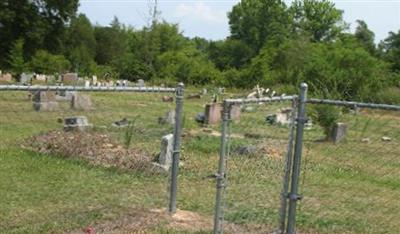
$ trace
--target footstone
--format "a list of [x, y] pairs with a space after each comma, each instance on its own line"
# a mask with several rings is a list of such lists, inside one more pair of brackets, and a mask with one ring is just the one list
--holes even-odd
[[333, 129], [331, 137], [332, 141], [336, 144], [340, 143], [346, 136], [347, 132], [347, 125], [344, 123], [339, 123], [341, 122], [337, 123], [336, 123]]

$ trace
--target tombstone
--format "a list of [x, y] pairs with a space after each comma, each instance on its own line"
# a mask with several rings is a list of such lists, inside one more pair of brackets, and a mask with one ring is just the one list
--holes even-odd
[[276, 123], [282, 125], [287, 125], [291, 122], [291, 118], [292, 108], [287, 108], [283, 109], [279, 112], [276, 115]]
[[76, 73], [67, 73], [62, 75], [62, 82], [66, 84], [72, 84], [77, 82], [78, 80], [78, 74]]
[[88, 88], [90, 87], [90, 81], [86, 80], [85, 81], [85, 87]]
[[56, 97], [55, 92], [47, 91], [36, 91], [33, 95], [33, 104], [34, 110], [39, 111], [54, 111], [58, 109], [58, 104], [56, 100]]
[[202, 94], [203, 95], [207, 95], [208, 91], [205, 87], [204, 89], [203, 87], [201, 95]]
[[40, 81], [46, 81], [46, 75], [42, 74], [36, 74], [35, 79], [35, 80]]
[[232, 107], [231, 105], [230, 115], [230, 119], [233, 120], [238, 120], [240, 119], [241, 111], [241, 107], [238, 105], [233, 105]]
[[139, 79], [137, 85], [139, 87], [145, 87], [145, 83], [143, 79]]
[[97, 76], [93, 75], [92, 77], [91, 84], [94, 86], [98, 85], [97, 84]]
[[48, 83], [52, 83], [56, 81], [54, 80], [56, 80], [54, 75], [45, 75], [45, 81]]
[[116, 121], [112, 124], [114, 127], [118, 127], [121, 128], [129, 126], [130, 122], [127, 118], [124, 118], [118, 121]]
[[174, 100], [174, 98], [170, 96], [163, 96], [162, 99], [163, 102], [173, 102]]
[[20, 83], [23, 85], [27, 85], [31, 83], [33, 76], [33, 74], [30, 74], [22, 73], [20, 77]]
[[77, 93], [72, 97], [71, 104], [71, 108], [77, 110], [85, 110], [85, 111], [94, 109], [93, 108], [92, 105], [91, 97], [89, 95], [85, 95]]
[[87, 129], [92, 127], [91, 123], [90, 125], [86, 116], [77, 116], [75, 117], [69, 117], [64, 119], [64, 131], [72, 131], [76, 130], [80, 131], [84, 131]]
[[163, 137], [162, 136], [160, 154], [158, 159], [158, 163], [162, 166], [163, 166], [165, 170], [170, 170], [168, 169], [172, 166], [173, 150], [173, 134], [169, 134]]
[[7, 82], [12, 82], [12, 75], [9, 73], [3, 73], [5, 74], [0, 74], [0, 81]]
[[175, 123], [175, 111], [171, 110], [172, 111], [167, 111], [163, 117], [159, 117], [158, 121], [160, 125], [161, 124], [169, 124], [174, 125]]
[[199, 123], [205, 123], [205, 114], [203, 113], [198, 113], [195, 118], [195, 121]]
[[188, 94], [190, 95], [186, 98], [189, 99], [201, 99], [202, 95], [200, 94]]
[[340, 143], [346, 136], [347, 132], [347, 125], [344, 123], [339, 123], [341, 122], [337, 123], [336, 123], [332, 131], [331, 138], [332, 141], [336, 144]]
[[205, 109], [205, 116], [204, 123], [207, 124], [214, 124], [218, 123], [221, 119], [221, 117], [222, 105], [218, 103], [213, 103], [209, 104], [206, 104]]
[[254, 155], [257, 151], [257, 147], [253, 145], [245, 145], [247, 146], [242, 146], [238, 147], [235, 149], [235, 153], [239, 155]]

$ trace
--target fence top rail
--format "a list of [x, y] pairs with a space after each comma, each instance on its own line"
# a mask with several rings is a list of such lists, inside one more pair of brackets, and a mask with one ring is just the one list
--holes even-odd
[[256, 103], [263, 103], [274, 102], [287, 101], [291, 101], [297, 98], [296, 94], [292, 96], [282, 96], [272, 97], [254, 98], [247, 98], [231, 99], [227, 99], [223, 100], [227, 103], [232, 104], [237, 104]]
[[44, 86], [36, 85], [32, 86], [14, 85], [0, 85], [0, 91], [76, 91], [99, 92], [154, 92], [152, 93], [163, 92], [172, 93], [176, 91], [176, 88], [156, 87], [100, 87], [92, 86], [94, 87], [74, 86]]
[[367, 103], [358, 102], [344, 101], [337, 100], [319, 99], [309, 99], [308, 98], [307, 103], [314, 104], [320, 104], [335, 105], [339, 106], [356, 107], [363, 108], [378, 109], [391, 110], [400, 111], [400, 105], [391, 105], [385, 104]]

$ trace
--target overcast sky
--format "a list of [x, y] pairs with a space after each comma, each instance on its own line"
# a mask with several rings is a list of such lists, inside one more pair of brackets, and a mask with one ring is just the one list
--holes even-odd
[[[187, 0], [183, 1], [173, 0], [159, 0], [159, 8], [162, 18], [171, 23], [179, 23], [181, 31], [187, 36], [192, 37], [197, 36], [215, 40], [224, 38], [229, 35], [229, 28], [227, 14], [239, 0]], [[389, 31], [397, 32], [400, 28], [400, 0], [335, 0], [336, 7], [340, 9], [344, 10], [344, 18], [346, 22], [350, 23], [352, 32], [356, 25], [355, 20], [360, 19], [365, 20], [370, 29], [376, 34], [376, 43], [387, 37]], [[97, 23], [101, 25], [108, 25], [115, 15], [119, 18], [120, 22], [139, 28], [147, 24], [149, 13], [148, 1], [144, 0], [80, 0], [80, 6], [79, 11], [86, 14], [93, 23]], [[290, 4], [290, 0], [285, 1]]]

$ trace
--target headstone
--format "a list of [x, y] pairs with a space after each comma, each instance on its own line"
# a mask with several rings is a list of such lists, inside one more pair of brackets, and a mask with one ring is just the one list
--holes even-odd
[[163, 117], [159, 117], [159, 119], [158, 120], [159, 124], [171, 124], [171, 125], [175, 124], [175, 111], [171, 111], [173, 110], [166, 112], [164, 116]]
[[46, 81], [46, 75], [42, 74], [36, 74], [35, 79], [35, 80], [42, 81]]
[[363, 143], [370, 143], [371, 142], [370, 138], [362, 138], [361, 141]]
[[12, 75], [9, 73], [3, 73], [5, 74], [1, 74], [0, 77], [0, 81], [8, 82], [12, 82]]
[[217, 124], [221, 119], [221, 117], [222, 105], [218, 103], [212, 103], [210, 104], [206, 104], [205, 109], [205, 118], [204, 123], [207, 124]]
[[92, 104], [91, 98], [89, 95], [85, 95], [77, 93], [72, 97], [71, 106], [71, 108], [77, 110], [89, 110], [93, 109]]
[[276, 123], [282, 125], [287, 125], [289, 124], [291, 120], [290, 118], [292, 111], [292, 109], [290, 108], [286, 108], [284, 109], [283, 109], [279, 112], [276, 115]]
[[67, 73], [62, 75], [62, 82], [68, 84], [76, 83], [78, 80], [78, 74], [76, 73]]
[[77, 116], [75, 117], [69, 117], [64, 119], [64, 131], [71, 131], [76, 130], [83, 131], [87, 129], [92, 127], [91, 123], [90, 125], [86, 116]]
[[208, 91], [206, 88], [203, 88], [202, 91], [202, 95], [207, 95]]
[[190, 95], [186, 98], [191, 99], [201, 99], [201, 96], [203, 95], [199, 94], [188, 94]]
[[199, 123], [204, 123], [205, 121], [205, 114], [203, 113], [198, 113], [196, 116], [195, 121]]
[[383, 141], [388, 142], [392, 141], [392, 139], [390, 137], [384, 136], [380, 139]]
[[232, 120], [236, 120], [240, 119], [241, 111], [241, 107], [238, 105], [233, 105], [232, 107], [231, 105], [230, 115], [230, 119]]
[[114, 127], [118, 127], [120, 128], [127, 127], [130, 123], [127, 118], [122, 118], [124, 119], [114, 122], [113, 125]]
[[36, 91], [33, 95], [33, 104], [34, 110], [39, 111], [54, 111], [58, 109], [58, 104], [56, 100], [56, 97], [55, 92], [47, 91]]
[[56, 80], [54, 75], [45, 75], [45, 81], [48, 83], [52, 83], [56, 81], [54, 80]]
[[333, 129], [331, 137], [331, 140], [336, 144], [340, 143], [346, 136], [347, 132], [347, 125], [344, 123], [339, 123], [341, 122], [337, 123], [336, 123]]
[[30, 84], [33, 77], [33, 74], [30, 74], [22, 73], [20, 77], [20, 83], [24, 85], [26, 85]]
[[86, 80], [85, 81], [85, 87], [88, 88], [90, 87], [90, 81]]
[[95, 76], [92, 76], [92, 81], [91, 82], [93, 86], [96, 86], [97, 84], [97, 76], [93, 75]]
[[237, 154], [242, 155], [252, 155], [256, 153], [257, 151], [257, 147], [253, 145], [247, 145], [245, 146], [241, 146], [236, 148], [235, 151]]
[[162, 99], [163, 102], [173, 102], [174, 100], [174, 98], [170, 96], [163, 96]]
[[143, 79], [139, 79], [138, 82], [138, 87], [145, 87], [145, 83]]
[[165, 136], [164, 136], [161, 141], [161, 151], [159, 156], [158, 163], [164, 167], [167, 171], [172, 166], [173, 148], [173, 134], [169, 134]]

